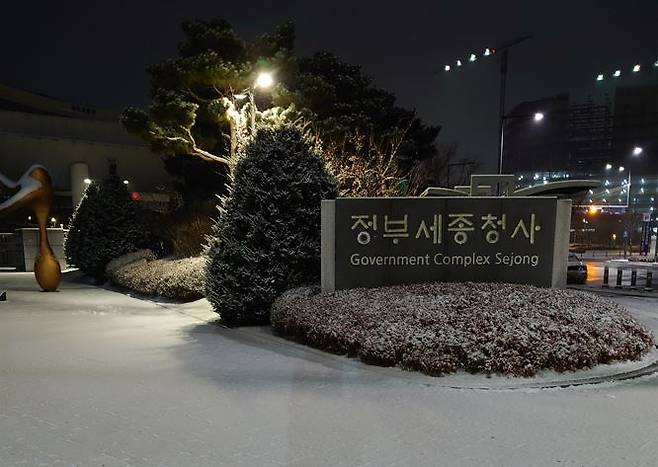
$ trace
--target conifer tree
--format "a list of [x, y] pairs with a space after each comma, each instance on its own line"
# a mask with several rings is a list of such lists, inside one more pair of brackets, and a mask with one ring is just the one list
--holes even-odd
[[270, 306], [276, 297], [286, 289], [303, 284], [316, 284], [320, 274], [320, 208], [322, 199], [334, 198], [336, 194], [336, 182], [327, 170], [322, 157], [296, 127], [284, 125], [275, 128], [261, 127], [247, 146], [235, 169], [231, 192], [223, 202], [210, 244], [206, 278], [206, 296], [225, 323], [233, 325], [263, 323], [268, 321]]
[[72, 217], [65, 243], [65, 251], [67, 262], [99, 280], [103, 279], [105, 266], [112, 259], [147, 246], [149, 241], [149, 234], [138, 205], [131, 198], [117, 171], [116, 165], [111, 162], [108, 177], [100, 181], [93, 181], [88, 187], [82, 199], [76, 208]]

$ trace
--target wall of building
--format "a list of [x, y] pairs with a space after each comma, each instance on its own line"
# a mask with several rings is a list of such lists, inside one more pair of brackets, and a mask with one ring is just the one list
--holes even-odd
[[154, 191], [167, 185], [170, 179], [164, 168], [160, 157], [152, 152], [144, 142], [123, 130], [118, 121], [113, 122], [86, 120], [56, 116], [7, 111], [0, 111], [0, 171], [10, 178], [17, 179], [33, 164], [43, 164], [50, 172], [57, 191], [70, 191], [71, 185], [70, 167], [77, 162], [85, 162], [89, 168], [89, 177], [103, 177], [107, 174], [108, 160], [116, 161], [121, 176], [129, 180], [131, 191]]

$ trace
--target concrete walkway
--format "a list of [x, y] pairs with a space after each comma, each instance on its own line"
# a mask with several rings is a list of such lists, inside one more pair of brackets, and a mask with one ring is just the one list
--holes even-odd
[[[263, 329], [229, 330], [208, 322], [212, 315], [203, 302], [184, 306], [158, 304], [76, 282], [66, 282], [58, 294], [39, 293], [30, 274], [0, 273], [0, 288], [9, 289], [9, 302], [0, 302], [0, 465], [165, 466], [225, 465], [230, 466], [406, 466], [656, 465], [658, 458], [658, 377], [647, 377], [621, 383], [548, 390], [485, 391], [441, 388], [431, 378], [368, 366], [271, 337]], [[658, 330], [658, 302], [648, 299], [619, 297], [644, 323]]]

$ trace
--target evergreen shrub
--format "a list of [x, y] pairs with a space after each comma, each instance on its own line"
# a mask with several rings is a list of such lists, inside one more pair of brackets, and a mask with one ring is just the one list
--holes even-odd
[[233, 182], [229, 195], [222, 201], [219, 218], [214, 228], [209, 247], [206, 277], [206, 296], [223, 321], [229, 325], [265, 323], [269, 321], [269, 310], [272, 303], [284, 290], [302, 284], [316, 284], [320, 274], [320, 200], [336, 197], [336, 182], [327, 170], [321, 154], [303, 135], [299, 129], [289, 125], [260, 128], [246, 148], [234, 171]]
[[131, 198], [117, 171], [116, 165], [111, 163], [108, 177], [100, 181], [94, 181], [88, 186], [82, 199], [73, 214], [65, 242], [65, 253], [68, 263], [77, 267], [86, 274], [94, 277], [98, 280], [104, 279], [105, 268], [110, 260], [148, 246], [150, 236], [139, 207]]

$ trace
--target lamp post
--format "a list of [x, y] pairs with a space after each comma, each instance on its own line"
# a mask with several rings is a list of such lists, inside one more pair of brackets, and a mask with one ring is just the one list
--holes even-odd
[[[238, 100], [242, 100], [248, 97], [250, 108], [250, 132], [252, 135], [255, 133], [257, 108], [255, 100], [255, 93], [257, 89], [269, 89], [274, 83], [273, 73], [269, 72], [260, 72], [256, 78], [252, 86], [245, 89], [241, 92], [233, 95], [234, 99]], [[232, 117], [229, 121], [231, 125], [231, 157], [235, 156], [237, 145], [238, 129], [235, 124], [240, 122], [241, 116], [239, 112], [233, 106], [228, 109]], [[232, 123], [234, 119], [236, 123]]]
[[499, 160], [498, 172], [502, 176], [503, 166], [504, 142], [504, 125], [505, 121], [513, 119], [525, 119], [532, 120], [535, 124], [539, 124], [543, 122], [545, 118], [545, 112], [535, 112], [532, 114], [504, 115], [500, 117], [501, 126], [500, 130], [500, 134], [499, 145], [500, 143], [499, 152], [500, 155]]

